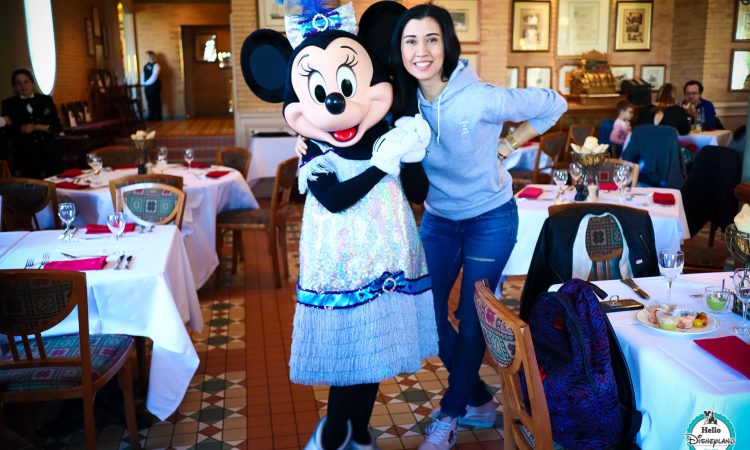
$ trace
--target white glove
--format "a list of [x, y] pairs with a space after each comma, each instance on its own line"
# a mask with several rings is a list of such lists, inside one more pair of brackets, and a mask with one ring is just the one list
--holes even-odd
[[417, 114], [413, 117], [407, 116], [401, 118], [396, 121], [395, 126], [409, 132], [412, 136], [416, 137], [416, 142], [412, 144], [410, 149], [401, 157], [401, 162], [408, 163], [414, 163], [422, 161], [426, 154], [426, 148], [429, 144], [431, 132], [429, 125], [422, 117], [421, 114]]
[[394, 176], [398, 176], [400, 172], [400, 161], [405, 149], [409, 148], [401, 145], [404, 139], [408, 138], [409, 133], [399, 128], [393, 128], [376, 140], [373, 146], [373, 155], [370, 161], [372, 166], [377, 167], [387, 173]]

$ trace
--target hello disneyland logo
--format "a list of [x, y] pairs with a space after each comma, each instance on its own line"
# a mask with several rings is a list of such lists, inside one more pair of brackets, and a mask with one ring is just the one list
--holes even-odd
[[711, 410], [709, 410], [697, 415], [689, 425], [685, 434], [688, 448], [692, 450], [712, 449], [719, 450], [731, 450], [735, 449], [736, 439], [736, 433], [732, 424], [728, 418]]

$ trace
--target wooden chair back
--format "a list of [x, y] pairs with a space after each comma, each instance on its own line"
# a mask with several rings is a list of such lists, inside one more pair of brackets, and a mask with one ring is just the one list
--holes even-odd
[[290, 198], [293, 190], [297, 185], [298, 157], [293, 157], [284, 161], [278, 165], [272, 193], [270, 209], [271, 211], [270, 218], [269, 229], [275, 230], [276, 224], [283, 221], [284, 218], [288, 213], [291, 206]]
[[102, 160], [103, 167], [109, 167], [136, 164], [138, 157], [138, 151], [129, 146], [107, 146], [95, 149], [91, 153], [99, 156]]
[[[181, 229], [185, 205], [185, 192], [172, 186], [159, 183], [141, 183], [124, 186], [120, 190], [120, 206], [123, 212], [132, 217], [135, 222], [141, 225], [164, 224], [173, 222]], [[120, 207], [115, 209], [119, 211]]]
[[[499, 301], [490, 290], [485, 279], [475, 282], [475, 294], [474, 301], [489, 353], [496, 364], [501, 377], [505, 449], [519, 448], [526, 450], [553, 450], [553, 442], [549, 412], [536, 358], [530, 329], [528, 325]], [[527, 402], [526, 402], [520, 378], [523, 369]], [[529, 433], [533, 438], [533, 444], [526, 438]]]
[[[561, 132], [552, 132], [542, 136], [539, 143], [539, 150], [537, 154], [534, 171], [532, 177], [532, 184], [547, 183], [551, 180], [551, 176], [542, 171], [546, 169], [553, 169], [560, 160], [564, 151], [566, 139], [565, 133]], [[548, 156], [549, 160], [547, 165], [540, 167], [542, 151]]]
[[56, 187], [53, 183], [41, 180], [29, 178], [11, 178], [0, 179], [0, 195], [3, 199], [2, 204], [2, 231], [9, 231], [22, 230], [31, 231], [40, 229], [36, 214], [51, 204], [54, 216], [55, 227], [59, 227], [60, 223], [57, 213], [57, 201]]
[[240, 147], [223, 147], [218, 150], [216, 156], [216, 164], [232, 168], [238, 170], [246, 180], [252, 156], [252, 155], [248, 149]]
[[0, 178], [7, 178], [11, 177], [11, 173], [8, 162], [5, 160], [0, 160]]
[[183, 177], [179, 176], [164, 174], [150, 173], [152, 174], [133, 175], [120, 178], [110, 181], [109, 187], [112, 200], [113, 208], [117, 209], [117, 198], [118, 190], [125, 186], [142, 183], [156, 183], [169, 185], [183, 191]]
[[599, 181], [602, 182], [614, 183], [613, 179], [615, 170], [618, 165], [625, 165], [630, 167], [632, 176], [631, 187], [633, 188], [637, 187], [638, 179], [640, 171], [640, 167], [639, 164], [615, 158], [608, 158], [602, 165], [599, 171]]

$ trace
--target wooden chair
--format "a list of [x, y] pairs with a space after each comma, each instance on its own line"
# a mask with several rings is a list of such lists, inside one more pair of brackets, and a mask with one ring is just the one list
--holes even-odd
[[[530, 184], [549, 183], [551, 180], [551, 175], [544, 172], [547, 169], [551, 169], [556, 166], [564, 150], [566, 135], [562, 132], [552, 132], [542, 136], [540, 140], [535, 165], [533, 171], [522, 169], [514, 169], [510, 170], [514, 186], [521, 187]], [[543, 166], [540, 166], [541, 156], [542, 152], [548, 156], [549, 162]]]
[[26, 230], [31, 231], [40, 229], [36, 214], [51, 205], [54, 215], [54, 223], [56, 228], [60, 228], [60, 222], [57, 216], [57, 207], [58, 203], [55, 184], [48, 182], [30, 178], [2, 178], [0, 182], [0, 195], [3, 199], [2, 204], [2, 231]]
[[216, 164], [219, 165], [229, 167], [238, 170], [242, 175], [243, 179], [246, 179], [248, 172], [252, 156], [248, 149], [240, 147], [223, 147], [218, 150], [216, 156]]
[[632, 162], [614, 158], [608, 158], [602, 165], [599, 171], [599, 182], [614, 183], [613, 179], [615, 170], [618, 165], [626, 165], [631, 168], [632, 178], [631, 187], [636, 189], [640, 170], [640, 165]]
[[121, 187], [119, 205], [115, 210], [121, 210], [134, 219], [135, 222], [141, 225], [166, 224], [172, 222], [181, 229], [185, 205], [185, 192], [172, 186], [159, 183], [139, 183]]
[[568, 129], [567, 140], [566, 140], [564, 152], [560, 160], [562, 162], [571, 162], [570, 152], [571, 148], [570, 144], [573, 143], [580, 146], [584, 144], [586, 138], [590, 136], [594, 136], [594, 126], [590, 124], [572, 124]]
[[[503, 409], [504, 435], [504, 449], [545, 450], [553, 450], [553, 442], [549, 412], [537, 362], [529, 326], [494, 297], [485, 280], [480, 280], [475, 283], [475, 304], [489, 353], [495, 362], [501, 377], [502, 389], [501, 397]], [[523, 386], [520, 381], [521, 369], [523, 373], [528, 403], [524, 400]]]
[[[21, 342], [10, 346], [10, 352], [0, 360], [0, 403], [33, 402], [79, 398], [83, 400], [86, 448], [96, 449], [96, 439], [94, 415], [94, 396], [116, 374], [123, 393], [127, 426], [132, 447], [139, 448], [134, 406], [130, 357], [133, 345], [133, 337], [121, 335], [89, 335], [86, 274], [82, 272], [34, 270], [1, 270], [0, 276], [0, 333], [6, 335], [9, 342]], [[79, 334], [41, 338], [42, 332], [51, 328], [67, 317], [77, 307]]]
[[11, 177], [11, 173], [8, 162], [5, 160], [0, 160], [0, 178], [7, 178]]
[[[286, 245], [286, 220], [294, 207], [290, 201], [291, 194], [296, 185], [296, 178], [298, 158], [293, 157], [278, 165], [269, 210], [261, 209], [246, 209], [230, 210], [219, 213], [217, 220], [216, 250], [220, 261], [222, 256], [224, 232], [233, 231], [233, 251], [232, 272], [236, 273], [238, 258], [241, 251], [241, 231], [246, 230], [265, 230], [267, 235], [269, 252], [273, 265], [273, 275], [276, 288], [281, 287], [278, 251], [278, 247], [280, 243], [285, 276], [289, 275]], [[219, 287], [219, 272], [217, 272], [215, 280], [216, 286]]]
[[177, 188], [175, 189], [183, 190], [183, 177], [173, 175], [152, 173], [152, 174], [133, 175], [120, 178], [110, 181], [109, 186], [113, 207], [117, 207], [117, 191], [125, 186], [142, 183], [155, 183], [164, 184]]
[[101, 157], [103, 167], [112, 167], [136, 164], [137, 163], [138, 153], [135, 149], [129, 146], [108, 146], [95, 149], [91, 153]]

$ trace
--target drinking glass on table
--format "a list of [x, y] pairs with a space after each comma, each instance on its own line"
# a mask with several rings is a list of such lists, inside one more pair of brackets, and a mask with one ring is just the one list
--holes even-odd
[[166, 168], [167, 163], [168, 159], [168, 147], [159, 147], [157, 154], [157, 166], [160, 173], [163, 173]]
[[93, 172], [92, 182], [98, 181], [98, 176], [102, 168], [103, 162], [101, 157], [90, 152], [87, 156], [87, 163]]
[[671, 305], [671, 297], [672, 283], [682, 272], [684, 264], [684, 253], [679, 250], [667, 249], [659, 252], [658, 259], [659, 270], [662, 276], [664, 276], [668, 284], [668, 297], [666, 303]]
[[736, 298], [742, 303], [743, 309], [743, 318], [741, 326], [734, 328], [735, 334], [750, 335], [750, 329], [748, 325], [747, 311], [750, 300], [750, 270], [744, 268], [742, 269], [736, 269], [733, 274], [734, 293]]
[[120, 212], [116, 213], [110, 214], [107, 217], [107, 226], [111, 232], [117, 241], [123, 233], [126, 225], [124, 214]]
[[625, 201], [624, 187], [627, 183], [629, 176], [628, 177], [629, 170], [629, 166], [625, 165], [618, 165], [615, 169], [613, 176], [613, 180], [617, 186], [620, 200], [621, 203]]
[[65, 202], [59, 204], [58, 209], [58, 215], [61, 220], [65, 225], [65, 229], [61, 237], [62, 238], [67, 236], [68, 240], [72, 240], [72, 235], [73, 234], [69, 235], [70, 228], [70, 224], [74, 221], [76, 215], [76, 211], [75, 204], [71, 202]]
[[194, 154], [192, 149], [191, 148], [187, 148], [184, 154], [184, 158], [186, 162], [188, 165], [188, 170], [192, 169], [191, 168], [192, 163], [194, 159]]
[[561, 198], [564, 191], [564, 187], [568, 180], [568, 172], [563, 169], [556, 169], [552, 171], [552, 176], [554, 183], [558, 186], [558, 191], [556, 203], [562, 202]]
[[583, 174], [583, 172], [582, 168], [579, 164], [575, 163], [571, 163], [569, 167], [570, 176], [573, 182], [573, 186], [577, 186], [579, 181], [581, 178]]

